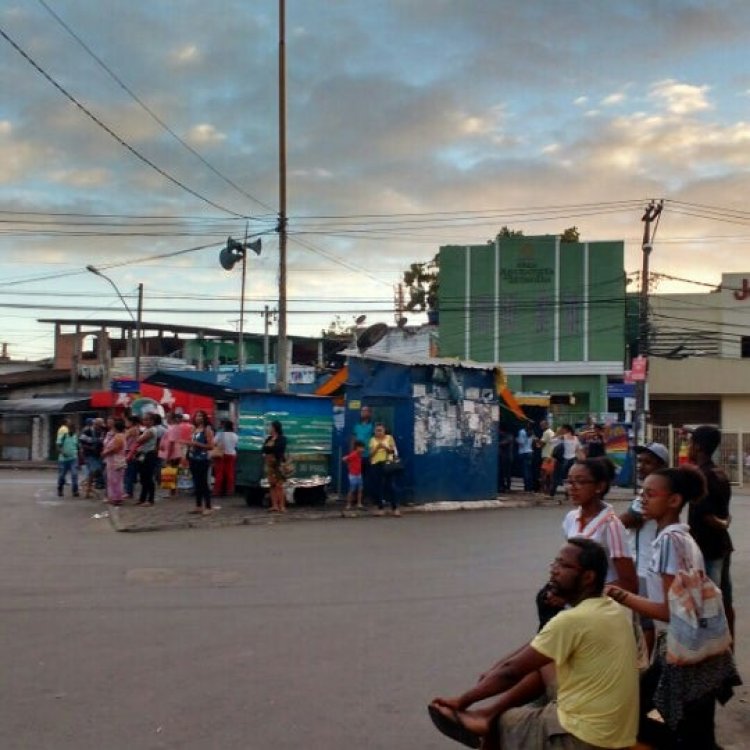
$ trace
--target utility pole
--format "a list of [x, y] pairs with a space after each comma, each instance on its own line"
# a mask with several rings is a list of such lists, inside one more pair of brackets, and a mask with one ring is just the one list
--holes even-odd
[[245, 360], [244, 324], [245, 287], [246, 283], [246, 272], [247, 250], [245, 249], [242, 254], [242, 271], [241, 288], [240, 311], [238, 342], [238, 372], [243, 372]]
[[268, 373], [270, 361], [269, 340], [269, 306], [265, 304], [263, 314], [264, 320], [263, 356], [265, 377], [265, 388], [268, 389], [269, 385], [269, 375]]
[[[652, 224], [659, 218], [663, 208], [663, 201], [651, 201], [645, 210], [641, 220], [643, 224], [641, 285], [639, 304], [638, 349], [639, 356], [647, 359], [649, 351], [649, 285], [650, 275], [649, 266], [653, 235], [651, 229]], [[646, 405], [647, 381], [644, 373], [644, 379], [636, 381], [636, 423], [634, 431], [636, 442], [642, 444], [646, 441]]]
[[278, 223], [279, 245], [279, 284], [277, 354], [278, 355], [276, 385], [277, 390], [285, 393], [288, 389], [287, 349], [287, 223], [286, 157], [286, 76], [285, 53], [285, 0], [279, 0], [279, 84], [278, 88], [279, 100], [279, 219]]
[[136, 333], [135, 356], [135, 378], [140, 384], [141, 374], [141, 351], [142, 332], [143, 300], [143, 293], [144, 287], [143, 283], [138, 283], [138, 290], [137, 312], [136, 323]]

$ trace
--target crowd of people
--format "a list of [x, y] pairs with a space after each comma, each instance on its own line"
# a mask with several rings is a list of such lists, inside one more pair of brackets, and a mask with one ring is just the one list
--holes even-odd
[[[715, 706], [728, 700], [740, 681], [733, 655], [734, 613], [732, 601], [730, 515], [731, 484], [712, 459], [721, 441], [721, 431], [708, 425], [691, 431], [685, 463], [671, 469], [667, 447], [655, 442], [636, 447], [640, 488], [626, 511], [618, 516], [605, 500], [615, 469], [605, 455], [579, 453], [565, 469], [565, 487], [573, 508], [565, 517], [562, 527], [565, 544], [551, 563], [549, 580], [537, 596], [539, 631], [529, 642], [500, 659], [474, 686], [456, 696], [434, 698], [427, 709], [438, 731], [469, 747], [506, 750], [631, 748], [636, 745], [674, 750], [718, 750], [715, 735]], [[558, 445], [571, 434], [567, 430], [557, 436]]]
[[[192, 416], [175, 411], [163, 418], [157, 413], [147, 413], [141, 416], [126, 413], [122, 417], [88, 418], [79, 435], [72, 421], [65, 419], [58, 430], [56, 438], [58, 461], [57, 494], [62, 497], [69, 478], [73, 497], [80, 497], [79, 468], [85, 473], [82, 484], [85, 498], [104, 492], [106, 501], [116, 507], [131, 499], [139, 506], [154, 507], [158, 485], [164, 489], [164, 498], [175, 497], [177, 490], [176, 478], [179, 472], [188, 474], [195, 496], [195, 508], [189, 512], [209, 515], [212, 511], [212, 498], [232, 495], [234, 491], [238, 437], [230, 420], [223, 420], [219, 429], [215, 431], [207, 414], [199, 409]], [[209, 481], [213, 475], [213, 489]]]

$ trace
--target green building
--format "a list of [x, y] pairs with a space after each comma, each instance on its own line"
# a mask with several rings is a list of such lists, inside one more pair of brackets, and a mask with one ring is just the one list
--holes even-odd
[[498, 237], [495, 242], [482, 245], [441, 247], [439, 254], [439, 355], [502, 365], [512, 390], [523, 393], [550, 393], [557, 417], [581, 418], [584, 414], [608, 412], [607, 380], [622, 380], [625, 342], [625, 283], [623, 242], [562, 243], [558, 236]]

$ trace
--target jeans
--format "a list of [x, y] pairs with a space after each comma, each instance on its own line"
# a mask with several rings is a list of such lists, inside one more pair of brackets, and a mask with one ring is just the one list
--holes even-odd
[[202, 504], [206, 509], [211, 509], [211, 491], [209, 485], [208, 476], [210, 465], [210, 460], [199, 460], [191, 459], [190, 465], [194, 486], [196, 507], [201, 507]]
[[87, 455], [85, 459], [88, 475], [87, 484], [89, 487], [94, 486], [98, 489], [102, 489], [104, 486], [103, 467], [102, 459], [95, 455]]
[[153, 451], [144, 454], [143, 460], [139, 462], [139, 474], [141, 486], [139, 502], [148, 502], [153, 503], [155, 495], [155, 470], [157, 459], [157, 453]]
[[78, 480], [78, 465], [77, 458], [58, 460], [58, 481], [57, 479], [58, 494], [62, 494], [66, 479], [67, 474], [70, 473], [71, 477], [72, 492], [75, 496], [79, 493]]
[[138, 476], [138, 462], [134, 460], [128, 460], [127, 463], [124, 476], [124, 490], [126, 496], [133, 497], [134, 489]]

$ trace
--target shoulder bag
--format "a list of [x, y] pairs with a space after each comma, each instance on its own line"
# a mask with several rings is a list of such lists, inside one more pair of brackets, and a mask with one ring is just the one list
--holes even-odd
[[731, 647], [732, 641], [723, 605], [721, 591], [703, 571], [690, 567], [684, 549], [684, 542], [679, 534], [669, 533], [669, 537], [676, 546], [678, 557], [678, 569], [668, 593], [670, 618], [667, 630], [667, 663], [680, 666], [696, 664], [709, 658], [726, 653]]

